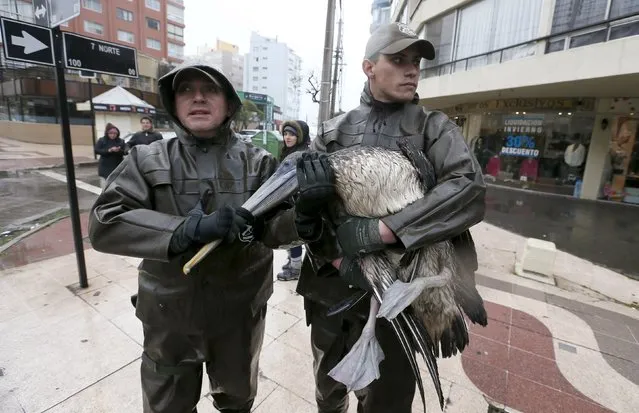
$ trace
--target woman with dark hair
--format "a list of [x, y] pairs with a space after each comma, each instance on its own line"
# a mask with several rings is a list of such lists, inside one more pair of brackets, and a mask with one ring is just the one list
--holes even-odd
[[124, 140], [120, 138], [120, 130], [111, 123], [107, 123], [104, 136], [97, 140], [94, 150], [96, 154], [100, 155], [98, 166], [98, 174], [100, 177], [100, 183], [102, 189], [106, 186], [106, 180], [122, 161], [125, 154], [125, 144]]
[[[279, 159], [280, 163], [289, 155], [294, 152], [307, 150], [310, 144], [310, 137], [308, 125], [304, 121], [299, 120], [295, 121], [287, 121], [282, 124], [282, 133], [284, 140], [284, 145], [280, 153]], [[277, 274], [277, 279], [283, 281], [298, 280], [301, 268], [303, 250], [301, 245], [288, 250], [288, 259], [286, 264], [282, 267], [282, 271]]]

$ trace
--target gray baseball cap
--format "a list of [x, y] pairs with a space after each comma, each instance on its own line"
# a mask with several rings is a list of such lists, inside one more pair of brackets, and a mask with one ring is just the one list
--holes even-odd
[[415, 32], [403, 23], [394, 22], [380, 27], [370, 36], [366, 46], [365, 58], [369, 59], [377, 54], [392, 54], [397, 53], [413, 45], [417, 45], [419, 51], [422, 57], [428, 60], [433, 60], [435, 57], [435, 50], [433, 44], [424, 39], [420, 39]]

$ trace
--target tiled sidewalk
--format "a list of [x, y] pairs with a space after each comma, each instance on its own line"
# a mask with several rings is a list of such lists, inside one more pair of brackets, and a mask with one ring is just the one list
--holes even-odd
[[[483, 263], [477, 279], [490, 316], [488, 328], [472, 327], [471, 345], [461, 357], [439, 360], [439, 367], [446, 398], [445, 411], [463, 413], [486, 412], [489, 403], [505, 405], [508, 412], [636, 412], [639, 407], [637, 367], [639, 320], [635, 310], [584, 293], [567, 291], [510, 275], [505, 269], [497, 276], [496, 267], [508, 265], [493, 260], [490, 267]], [[140, 412], [139, 368], [142, 336], [140, 323], [134, 316], [128, 297], [137, 289], [136, 268], [138, 260], [100, 254], [89, 248], [86, 252], [91, 287], [78, 291], [74, 254], [12, 268], [0, 273], [0, 409], [2, 413], [24, 412]], [[295, 282], [275, 282], [275, 292], [269, 303], [266, 336], [261, 357], [259, 390], [255, 412], [315, 412], [309, 330], [304, 324], [301, 298], [294, 293]], [[425, 390], [429, 401], [426, 411], [439, 411], [428, 376], [424, 370]], [[199, 413], [215, 412], [203, 384]], [[279, 269], [285, 258], [284, 251], [277, 251], [275, 268]], [[422, 412], [419, 397], [414, 400], [414, 412]], [[478, 243], [481, 252], [481, 235], [477, 234]], [[350, 411], [355, 412], [356, 407], [353, 401]]]

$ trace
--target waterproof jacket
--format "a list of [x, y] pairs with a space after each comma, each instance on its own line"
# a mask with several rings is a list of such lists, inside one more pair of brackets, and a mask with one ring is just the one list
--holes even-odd
[[[195, 246], [183, 254], [170, 255], [169, 245], [173, 232], [184, 222], [186, 214], [196, 206], [202, 194], [210, 190], [212, 194], [204, 207], [207, 214], [224, 205], [240, 207], [276, 169], [277, 160], [265, 150], [238, 140], [229, 128], [229, 118], [215, 139], [198, 139], [178, 129], [178, 137], [135, 147], [107, 181], [106, 187], [93, 206], [89, 220], [89, 235], [94, 248], [102, 252], [144, 258], [139, 267], [139, 286], [136, 314], [142, 322], [175, 331], [198, 332], [214, 335], [234, 327], [250, 310], [254, 314], [264, 306], [273, 289], [273, 252], [266, 245], [279, 246], [296, 237], [291, 210], [267, 222], [263, 243], [255, 242], [247, 245], [239, 241], [224, 243], [197, 265], [187, 277], [183, 274], [182, 267], [197, 251], [201, 245]], [[171, 85], [175, 70], [160, 81], [161, 97], [172, 100]], [[165, 100], [164, 104], [171, 115], [173, 105]], [[236, 111], [240, 107], [239, 99], [232, 102]], [[276, 238], [288, 234], [286, 242]], [[205, 66], [206, 70], [219, 74], [215, 69]], [[289, 222], [284, 229], [279, 222]], [[177, 126], [184, 127], [175, 119]]]
[[[452, 240], [466, 270], [473, 271], [477, 270], [477, 260], [474, 246], [468, 228], [484, 219], [485, 207], [485, 185], [480, 167], [468, 148], [458, 126], [440, 111], [430, 111], [417, 104], [418, 96], [410, 103], [382, 103], [373, 98], [367, 83], [361, 95], [360, 106], [353, 110], [323, 123], [309, 149], [328, 153], [359, 145], [377, 146], [398, 150], [397, 142], [398, 138], [407, 138], [417, 147], [422, 149], [433, 165], [438, 183], [423, 199], [417, 201], [395, 214], [381, 219], [392, 230], [407, 251], [445, 240]], [[331, 264], [332, 260], [341, 256], [341, 250], [335, 240], [333, 227], [325, 220], [322, 236], [319, 241], [309, 244], [297, 288], [298, 293], [313, 301], [329, 306], [338, 303], [351, 295], [353, 291], [342, 279], [336, 276], [337, 271]]]
[[[110, 139], [105, 130], [105, 135], [97, 140], [94, 150], [96, 154], [100, 155], [98, 163], [98, 175], [101, 177], [106, 179], [117, 167], [122, 161], [124, 157], [126, 144], [123, 139], [120, 138], [118, 129], [118, 137], [114, 139]], [[109, 149], [114, 147], [119, 147], [121, 151], [115, 152], [109, 152]], [[107, 127], [107, 131], [114, 128], [110, 123], [111, 127]]]

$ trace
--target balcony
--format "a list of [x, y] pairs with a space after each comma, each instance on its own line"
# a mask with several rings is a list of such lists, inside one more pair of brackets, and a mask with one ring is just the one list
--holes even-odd
[[576, 97], [639, 96], [639, 14], [592, 25], [575, 30], [554, 34], [489, 52], [422, 69], [418, 92], [424, 103], [437, 107], [445, 107], [464, 102], [498, 98], [572, 96]]

